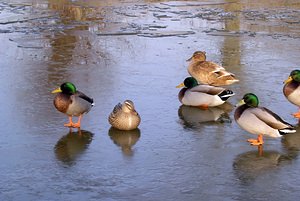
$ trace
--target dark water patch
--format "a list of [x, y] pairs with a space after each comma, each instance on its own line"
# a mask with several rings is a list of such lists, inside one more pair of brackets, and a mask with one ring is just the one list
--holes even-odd
[[292, 10], [280, 9], [272, 10], [268, 9], [265, 9], [261, 10], [246, 10], [242, 11], [242, 13], [247, 20], [260, 20], [264, 21], [269, 20], [274, 20], [284, 22], [291, 20], [291, 22], [298, 22], [300, 21], [296, 19], [299, 19], [300, 15], [300, 11], [298, 10]]
[[138, 34], [138, 36], [153, 38], [168, 37], [178, 36], [181, 37], [194, 34], [196, 33], [193, 31], [171, 31], [167, 32], [167, 31], [165, 32], [148, 32], [148, 33], [146, 32]]
[[7, 21], [4, 21], [0, 22], [0, 25], [12, 24], [17, 23], [22, 23], [30, 21], [39, 20], [45, 19], [46, 17], [47, 21], [51, 19], [49, 18], [55, 17], [53, 16], [39, 16], [37, 17], [25, 19], [19, 19]]
[[119, 32], [105, 33], [96, 33], [96, 35], [101, 36], [120, 36], [133, 35], [137, 35], [141, 32], [137, 31], [139, 32]]
[[182, 2], [177, 2], [173, 1], [173, 2], [162, 3], [160, 4], [172, 7], [189, 7], [193, 6], [197, 7], [202, 6], [210, 6], [223, 5], [227, 4], [236, 3], [236, 1], [228, 2], [217, 2], [213, 3], [207, 2], [200, 3], [196, 3], [188, 2], [190, 3]]
[[185, 17], [188, 18], [199, 18], [207, 20], [213, 20], [218, 21], [222, 20], [231, 19], [235, 18], [237, 16], [233, 13], [224, 11], [223, 9], [217, 8], [201, 8], [196, 11], [197, 13], [190, 16]]
[[0, 33], [12, 33], [14, 31], [4, 29], [0, 29]]
[[213, 36], [217, 36], [236, 37], [246, 36], [253, 37], [270, 37], [274, 39], [280, 39], [284, 40], [287, 38], [296, 39], [300, 38], [300, 35], [293, 33], [273, 33], [261, 32], [243, 31], [229, 31], [222, 29], [211, 29], [207, 30], [202, 31], [207, 34]]

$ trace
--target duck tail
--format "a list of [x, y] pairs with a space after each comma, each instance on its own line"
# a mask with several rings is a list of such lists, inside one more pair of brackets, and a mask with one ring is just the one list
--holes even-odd
[[222, 91], [218, 96], [222, 99], [221, 100], [225, 101], [232, 96], [236, 94], [233, 93], [233, 91], [227, 89], [227, 90]]
[[284, 135], [292, 133], [295, 133], [296, 131], [296, 129], [292, 127], [287, 127], [289, 128], [280, 129], [278, 130], [280, 135]]

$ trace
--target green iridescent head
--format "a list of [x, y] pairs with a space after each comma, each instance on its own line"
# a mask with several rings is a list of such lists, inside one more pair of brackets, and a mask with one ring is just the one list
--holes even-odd
[[52, 91], [52, 93], [61, 93], [59, 92], [66, 94], [75, 94], [76, 92], [76, 88], [74, 84], [70, 82], [66, 82], [64, 83], [58, 88]]
[[191, 88], [197, 86], [198, 84], [197, 80], [193, 77], [187, 77], [184, 81], [184, 86], [188, 88]]
[[300, 70], [293, 70], [290, 74], [290, 76], [294, 81], [299, 82], [300, 82]]
[[254, 94], [252, 93], [248, 93], [244, 95], [242, 101], [247, 105], [251, 107], [257, 107], [259, 103], [258, 97]]

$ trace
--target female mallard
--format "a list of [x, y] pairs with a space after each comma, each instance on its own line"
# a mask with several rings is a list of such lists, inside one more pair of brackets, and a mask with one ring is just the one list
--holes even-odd
[[263, 139], [263, 135], [274, 137], [280, 137], [283, 135], [290, 133], [295, 133], [296, 131], [292, 125], [282, 120], [279, 116], [268, 109], [264, 107], [258, 107], [259, 101], [256, 95], [251, 93], [247, 93], [239, 103], [240, 106], [235, 110], [234, 116], [235, 120], [239, 126], [250, 133], [258, 135], [258, 139], [247, 139], [252, 145], [261, 145], [264, 143]]
[[132, 130], [137, 128], [140, 123], [141, 119], [139, 115], [136, 111], [134, 105], [134, 103], [130, 100], [126, 100], [122, 103], [124, 104], [119, 103], [116, 105], [111, 113], [108, 118], [109, 123], [113, 126], [112, 127], [116, 128], [120, 130]]
[[[284, 82], [285, 84], [283, 88], [283, 92], [285, 96], [289, 101], [297, 106], [300, 107], [300, 75], [300, 70], [293, 70], [287, 80]], [[294, 116], [295, 117], [300, 119], [300, 108], [299, 109], [299, 111], [293, 114]]]
[[202, 51], [196, 51], [188, 61], [190, 61], [190, 63], [188, 67], [188, 72], [192, 77], [196, 78], [199, 83], [211, 85], [216, 86], [220, 86], [229, 85], [239, 81], [239, 80], [235, 78], [235, 75], [227, 71], [221, 66], [215, 63], [210, 61], [206, 61], [206, 52]]
[[185, 81], [176, 87], [178, 88], [186, 86], [184, 87], [186, 88], [181, 89], [178, 95], [179, 101], [184, 105], [193, 106], [197, 106], [203, 109], [207, 109], [208, 107], [212, 107], [217, 106], [222, 104], [230, 97], [234, 95], [234, 93], [230, 90], [224, 89], [224, 88], [206, 85], [198, 85], [198, 83], [196, 79], [192, 77], [189, 77], [184, 80]]
[[[69, 116], [69, 123], [65, 124], [64, 125], [64, 126], [69, 127], [80, 128], [81, 121], [82, 115], [89, 112], [91, 108], [94, 104], [93, 99], [87, 96], [81, 92], [76, 90], [76, 88], [73, 83], [67, 82], [65, 83], [64, 83], [58, 88], [52, 91], [52, 93], [58, 93], [54, 99], [54, 105], [58, 111], [64, 113]], [[78, 122], [73, 124], [72, 120], [73, 115], [74, 116], [78, 116]]]

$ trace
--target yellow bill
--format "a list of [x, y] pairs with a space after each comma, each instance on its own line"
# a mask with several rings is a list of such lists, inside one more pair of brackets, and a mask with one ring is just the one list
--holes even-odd
[[291, 76], [289, 76], [288, 79], [287, 78], [284, 82], [284, 84], [286, 84], [292, 81], [293, 80]]
[[237, 107], [245, 104], [245, 103], [244, 99], [240, 100], [235, 106]]
[[52, 93], [59, 93], [63, 91], [60, 89], [60, 87], [56, 89], [51, 92]]
[[176, 85], [176, 88], [180, 88], [185, 87], [184, 83], [180, 83], [177, 87]]

